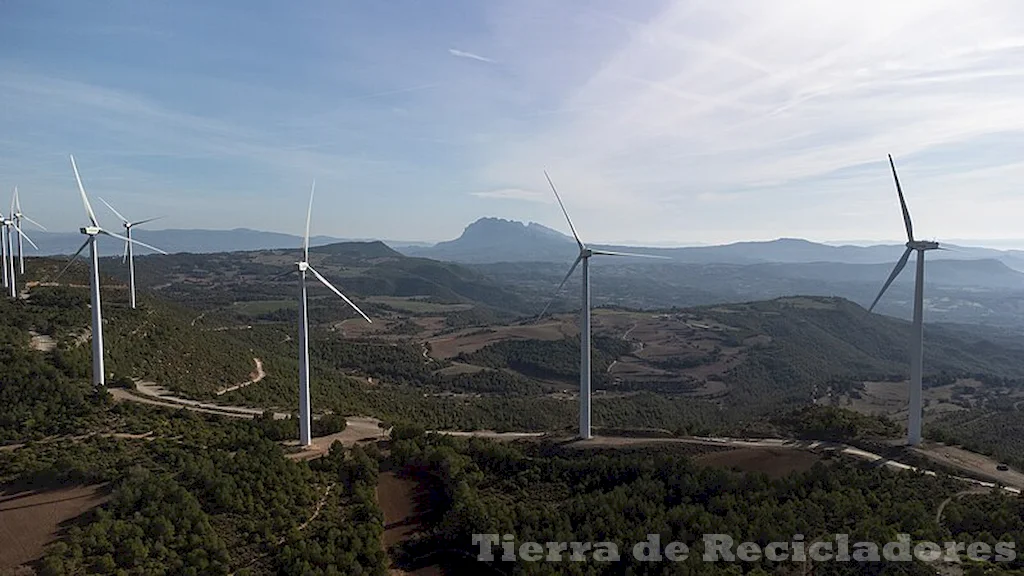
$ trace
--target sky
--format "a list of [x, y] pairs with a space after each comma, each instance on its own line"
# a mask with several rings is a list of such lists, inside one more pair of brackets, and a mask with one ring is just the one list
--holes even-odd
[[317, 180], [313, 233], [348, 238], [437, 241], [456, 237], [469, 222], [486, 215], [535, 222], [569, 232], [543, 174], [549, 171], [584, 241], [644, 244], [693, 244], [794, 237], [816, 240], [905, 240], [887, 155], [894, 156], [917, 232], [924, 239], [1022, 239], [1024, 152], [1024, 4], [1016, 0], [835, 0], [578, 1], [526, 0], [230, 2], [179, 0], [69, 2], [52, 0], [0, 0], [0, 198], [19, 185], [24, 212], [54, 230], [74, 230], [85, 221], [67, 154], [73, 153], [101, 221], [110, 228], [118, 222], [95, 198], [104, 198], [131, 219], [164, 216], [160, 228], [250, 228], [301, 234], [311, 181]]

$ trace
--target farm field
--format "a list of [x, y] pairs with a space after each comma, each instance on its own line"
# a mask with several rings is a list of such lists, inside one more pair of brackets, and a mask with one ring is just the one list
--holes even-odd
[[108, 496], [103, 485], [94, 485], [52, 490], [0, 494], [0, 575], [17, 574], [16, 568], [42, 557], [45, 546], [56, 540], [67, 522], [106, 502]]

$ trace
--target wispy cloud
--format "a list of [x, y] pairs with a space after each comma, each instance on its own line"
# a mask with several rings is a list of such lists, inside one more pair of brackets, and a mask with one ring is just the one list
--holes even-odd
[[456, 57], [470, 59], [488, 63], [495, 63], [495, 60], [473, 53], [452, 48], [451, 47], [448, 51], [451, 55]]
[[[968, 5], [953, 0], [893, 2], [880, 1], [820, 3], [809, 0], [770, 5], [753, 0], [724, 0], [720, 2], [675, 2], [648, 21], [622, 23], [631, 33], [604, 61], [563, 92], [559, 116], [528, 135], [511, 139], [482, 170], [483, 177], [510, 184], [528, 184], [539, 165], [553, 166], [560, 188], [593, 227], [652, 239], [674, 233], [687, 240], [802, 235], [828, 237], [836, 227], [882, 236], [899, 221], [892, 213], [892, 186], [884, 155], [894, 153], [928, 228], [968, 235], [986, 231], [948, 209], [944, 214], [935, 207], [961, 206], [960, 200], [991, 187], [1004, 188], [989, 137], [1004, 135], [1007, 147], [1024, 143], [1024, 111], [1017, 97], [1024, 89], [1024, 6], [1012, 0], [988, 0]], [[971, 212], [998, 219], [1006, 208], [978, 205]], [[742, 200], [743, 209], [727, 212], [711, 198]], [[836, 217], [849, 211], [848, 202], [862, 202], [854, 217]], [[971, 169], [973, 185], [950, 176]]]
[[553, 203], [551, 195], [536, 191], [517, 188], [505, 188], [485, 191], [472, 192], [470, 195], [481, 198], [507, 200], [521, 201], [543, 203]]

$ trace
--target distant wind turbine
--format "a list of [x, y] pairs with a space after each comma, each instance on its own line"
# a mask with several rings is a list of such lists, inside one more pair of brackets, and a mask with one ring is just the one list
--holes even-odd
[[0, 212], [0, 257], [2, 257], [2, 277], [4, 290], [7, 290], [13, 282], [11, 277], [11, 270], [8, 261], [8, 220]]
[[[18, 231], [18, 236], [17, 251], [19, 263], [19, 273], [24, 275], [23, 239], [28, 239], [22, 230], [22, 219], [33, 224], [45, 232], [46, 228], [23, 213], [21, 208], [19, 192], [17, 187], [15, 187], [12, 201], [11, 214], [15, 225]], [[30, 244], [38, 250], [34, 243], [29, 240]]]
[[892, 157], [888, 156], [901, 207], [908, 239], [905, 251], [870, 307], [869, 312], [873, 310], [885, 292], [905, 267], [912, 252], [917, 251], [916, 277], [913, 310], [913, 324], [910, 347], [910, 378], [908, 428], [908, 444], [914, 446], [921, 442], [922, 412], [923, 329], [923, 296], [925, 272], [925, 252], [931, 250], [943, 250], [936, 241], [919, 241], [914, 239], [912, 223]]
[[300, 281], [299, 320], [299, 394], [300, 446], [308, 446], [312, 443], [311, 428], [310, 380], [308, 334], [306, 271], [310, 272], [318, 280], [337, 295], [369, 323], [373, 323], [369, 317], [364, 313], [347, 297], [311, 266], [308, 261], [311, 213], [315, 188], [315, 179], [312, 184], [307, 214], [306, 225], [302, 248], [302, 260], [296, 263]]
[[122, 262], [127, 261], [129, 268], [129, 300], [131, 309], [136, 309], [136, 290], [134, 260], [134, 253], [132, 239], [132, 231], [133, 227], [154, 221], [162, 218], [162, 216], [146, 219], [135, 222], [130, 221], [115, 209], [101, 197], [99, 198], [121, 221], [125, 231], [125, 240]]
[[0, 240], [3, 263], [3, 283], [10, 298], [17, 298], [17, 291], [16, 268], [15, 264], [13, 235], [17, 232], [20, 246], [22, 238], [29, 241], [30, 245], [38, 249], [34, 242], [23, 233], [14, 216], [14, 203], [12, 200], [12, 211], [6, 218], [0, 212]]
[[87, 237], [85, 241], [74, 254], [68, 263], [58, 275], [57, 280], [66, 272], [85, 248], [89, 246], [91, 261], [90, 274], [92, 329], [93, 385], [100, 386], [105, 385], [104, 355], [102, 331], [102, 316], [101, 311], [98, 249], [96, 244], [97, 238], [101, 234], [131, 243], [140, 245], [165, 255], [164, 251], [144, 243], [107, 231], [100, 226], [89, 201], [80, 177], [73, 155], [70, 158], [77, 184], [90, 224], [84, 227], [80, 228], [80, 232]]
[[579, 436], [582, 440], [592, 438], [591, 429], [591, 328], [589, 262], [590, 257], [597, 255], [639, 257], [644, 258], [669, 259], [665, 257], [651, 255], [588, 249], [580, 239], [549, 175], [545, 170], [545, 176], [562, 210], [579, 249], [579, 254], [553, 295], [538, 317], [542, 318], [578, 265], [582, 262], [582, 305], [580, 325], [581, 354], [580, 365], [580, 393]]

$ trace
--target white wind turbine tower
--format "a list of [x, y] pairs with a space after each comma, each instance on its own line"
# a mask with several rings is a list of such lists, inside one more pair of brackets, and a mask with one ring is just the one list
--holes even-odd
[[0, 213], [0, 240], [3, 265], [3, 283], [10, 298], [17, 298], [16, 268], [15, 263], [13, 234], [18, 233], [20, 246], [22, 238], [29, 241], [30, 245], [38, 249], [34, 242], [23, 233], [14, 216], [14, 204], [12, 201], [12, 212], [6, 218]]
[[566, 218], [579, 249], [579, 254], [553, 296], [537, 318], [543, 317], [552, 303], [580, 263], [582, 263], [582, 305], [580, 325], [581, 354], [580, 365], [580, 391], [579, 436], [582, 440], [592, 438], [591, 429], [591, 329], [589, 259], [595, 255], [620, 256], [665, 259], [669, 258], [660, 256], [589, 249], [580, 239], [549, 175], [545, 170], [545, 176]]
[[[18, 236], [17, 251], [19, 263], [19, 273], [23, 275], [24, 270], [23, 244], [22, 240], [27, 238], [22, 230], [22, 220], [28, 221], [45, 232], [46, 228], [23, 213], [21, 208], [19, 192], [17, 187], [15, 187], [11, 210], [11, 215], [18, 232]], [[29, 240], [30, 244], [38, 250], [34, 243]]]
[[308, 446], [312, 443], [311, 428], [310, 381], [308, 334], [306, 271], [310, 272], [323, 284], [341, 298], [368, 322], [372, 323], [369, 317], [365, 314], [348, 298], [310, 265], [308, 261], [309, 249], [309, 238], [311, 214], [315, 185], [315, 179], [311, 188], [303, 246], [302, 260], [296, 263], [300, 279], [299, 324], [299, 390], [300, 446]]
[[6, 291], [13, 283], [13, 278], [10, 278], [11, 272], [8, 256], [8, 220], [0, 212], [0, 257], [2, 257], [2, 274], [3, 286]]
[[134, 260], [134, 253], [132, 239], [132, 231], [133, 227], [154, 221], [163, 217], [161, 216], [155, 217], [135, 222], [130, 221], [115, 209], [101, 197], [99, 199], [121, 220], [125, 231], [125, 240], [122, 262], [127, 261], [129, 268], [129, 300], [131, 309], [136, 309], [136, 290]]
[[149, 245], [108, 231], [100, 227], [82, 184], [73, 155], [70, 158], [79, 191], [90, 222], [88, 226], [80, 228], [80, 232], [87, 237], [85, 241], [75, 253], [62, 271], [58, 274], [57, 279], [64, 274], [86, 247], [90, 248], [91, 265], [90, 274], [92, 329], [93, 384], [97, 386], [105, 385], [104, 357], [103, 353], [102, 320], [100, 296], [98, 249], [96, 243], [99, 235], [104, 235], [146, 247], [162, 254], [167, 254], [159, 249]]
[[908, 444], [914, 446], [921, 442], [922, 415], [923, 324], [923, 303], [925, 251], [942, 249], [937, 242], [914, 240], [911, 218], [903, 194], [892, 157], [888, 156], [898, 194], [908, 239], [906, 249], [869, 309], [870, 313], [885, 292], [905, 267], [912, 252], [917, 251], [916, 268], [916, 277], [913, 308], [913, 323], [910, 347], [910, 377], [908, 427]]

